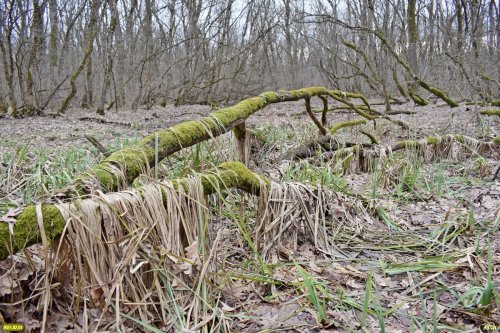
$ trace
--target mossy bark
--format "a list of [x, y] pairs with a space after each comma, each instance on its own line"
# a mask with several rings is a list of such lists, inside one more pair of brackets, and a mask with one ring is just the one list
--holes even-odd
[[461, 143], [471, 142], [475, 142], [480, 144], [497, 146], [500, 145], [500, 137], [495, 137], [490, 141], [482, 141], [466, 136], [459, 134], [447, 134], [437, 137], [431, 136], [418, 140], [404, 140], [396, 143], [389, 148], [386, 149], [387, 152], [393, 152], [399, 150], [410, 148], [415, 148], [424, 146], [429, 145], [435, 145], [445, 140], [453, 141]]
[[[299, 146], [288, 151], [281, 156], [277, 161], [288, 160], [297, 160], [307, 158], [313, 156], [319, 148], [325, 151], [336, 151], [343, 148], [358, 149], [371, 149], [377, 146], [373, 142], [379, 142], [375, 137], [371, 138], [368, 132], [362, 134], [368, 135], [372, 143], [370, 144], [344, 143], [340, 143], [330, 136], [325, 136], [318, 139], [309, 141]], [[490, 140], [492, 141], [480, 141], [476, 139], [462, 135], [456, 134], [449, 134], [437, 137], [430, 136], [419, 140], [404, 140], [396, 143], [389, 147], [385, 148], [386, 153], [392, 152], [409, 148], [415, 148], [427, 145], [435, 145], [444, 140], [451, 140], [462, 143], [473, 142], [490, 147], [495, 146], [500, 146], [500, 137], [495, 137]]]
[[329, 111], [328, 104], [328, 99], [324, 96], [319, 96], [323, 103], [323, 107], [322, 111], [321, 122], [323, 126], [327, 126], [327, 112]]
[[480, 114], [491, 116], [500, 116], [500, 109], [492, 109], [490, 110], [486, 110], [480, 111]]
[[395, 83], [397, 89], [401, 95], [402, 96], [406, 99], [408, 99], [408, 95], [402, 86], [398, 79], [396, 69], [394, 66], [392, 69], [392, 77]]
[[342, 148], [347, 148], [352, 147], [358, 145], [355, 143], [341, 143], [336, 140], [331, 136], [327, 135], [314, 140], [309, 141], [295, 148], [289, 150], [279, 157], [277, 161], [292, 160], [298, 160], [314, 156], [315, 153], [320, 149], [326, 151], [335, 151]]
[[[222, 164], [216, 169], [200, 174], [200, 178], [204, 191], [205, 195], [213, 194], [221, 190], [232, 188], [237, 188], [252, 194], [258, 195], [262, 189], [261, 185], [266, 187], [270, 184], [270, 180], [251, 171], [244, 165], [239, 162], [227, 162]], [[41, 238], [37, 221], [36, 206], [27, 206], [15, 219], [15, 223], [12, 224], [13, 234], [9, 233], [9, 225], [6, 223], [0, 223], [0, 260], [6, 259], [8, 255], [19, 251], [27, 246], [40, 242]], [[49, 240], [56, 240], [62, 233], [66, 223], [57, 205], [45, 204], [42, 207], [43, 222], [46, 235]], [[183, 186], [185, 190], [188, 190], [187, 179], [183, 178], [171, 181], [175, 186]], [[78, 200], [65, 205], [78, 205]], [[141, 188], [136, 190], [140, 192]]]
[[[158, 159], [161, 160], [168, 156], [185, 148], [227, 132], [236, 126], [243, 124], [248, 117], [270, 104], [288, 101], [296, 101], [314, 96], [330, 96], [349, 104], [345, 99], [349, 97], [362, 99], [369, 109], [368, 101], [361, 94], [347, 93], [322, 87], [310, 87], [291, 91], [266, 92], [258, 96], [246, 99], [233, 106], [215, 111], [210, 115], [199, 120], [183, 122], [170, 128], [148, 135], [136, 144], [116, 152], [97, 165], [91, 168], [82, 174], [60, 194], [60, 197], [87, 194], [97, 189], [107, 192], [119, 189], [121, 183], [129, 184], [143, 171], [154, 165], [155, 159], [155, 138], [158, 137]], [[355, 111], [370, 119], [374, 118], [354, 107]], [[125, 175], [125, 179], [119, 175]]]
[[375, 145], [379, 144], [379, 141], [373, 133], [363, 130], [360, 131], [360, 132], [369, 138], [371, 142], [371, 144]]
[[427, 100], [413, 92], [409, 91], [409, 96], [417, 105], [424, 106], [428, 105], [429, 103]]
[[340, 122], [336, 124], [329, 129], [330, 134], [334, 134], [339, 130], [342, 128], [347, 127], [352, 127], [358, 125], [366, 124], [366, 120], [362, 119], [358, 119], [356, 120], [352, 120], [348, 121]]

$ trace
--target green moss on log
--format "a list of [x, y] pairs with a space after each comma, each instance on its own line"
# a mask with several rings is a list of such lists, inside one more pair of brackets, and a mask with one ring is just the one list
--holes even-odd
[[[213, 194], [229, 188], [239, 188], [249, 193], [259, 195], [261, 188], [261, 182], [267, 186], [270, 184], [270, 180], [251, 171], [242, 162], [226, 162], [219, 165], [216, 169], [207, 171], [201, 174], [200, 177], [203, 187], [205, 195]], [[187, 192], [188, 188], [188, 183], [187, 179], [178, 179], [173, 181], [174, 187], [182, 186]]]
[[[22, 211], [21, 214], [17, 216], [16, 221], [13, 227], [14, 234], [11, 235], [8, 228], [8, 224], [4, 223], [0, 223], [0, 238], [1, 242], [0, 247], [0, 260], [5, 259], [9, 254], [14, 253], [29, 245], [40, 242], [41, 238], [36, 215], [36, 206], [29, 206]], [[49, 241], [56, 239], [63, 231], [65, 224], [63, 217], [58, 209], [52, 205], [42, 205], [42, 213], [44, 226], [46, 235]]]
[[480, 111], [480, 114], [491, 116], [500, 116], [500, 109], [492, 109], [490, 110], [486, 110]]
[[491, 101], [490, 104], [491, 106], [495, 106], [500, 107], [500, 99], [495, 99]]
[[416, 94], [412, 92], [409, 92], [409, 96], [417, 105], [424, 106], [428, 105], [430, 103], [427, 100]]
[[245, 165], [239, 162], [225, 162], [220, 165], [220, 168], [227, 171], [231, 171], [237, 174], [240, 182], [241, 183], [249, 185], [253, 189], [259, 189], [262, 181], [267, 185], [270, 185], [270, 180], [249, 170]]
[[366, 124], [366, 120], [362, 119], [359, 119], [355, 120], [340, 122], [336, 124], [329, 129], [330, 134], [334, 134], [339, 130], [342, 128], [355, 126], [358, 125]]
[[[221, 190], [232, 188], [238, 188], [253, 194], [259, 194], [261, 190], [261, 183], [268, 187], [270, 180], [251, 171], [243, 164], [239, 162], [227, 162], [221, 164], [217, 169], [200, 174], [201, 181], [206, 195], [215, 193]], [[0, 260], [5, 259], [9, 254], [17, 252], [27, 246], [40, 242], [40, 233], [37, 221], [35, 206], [30, 206], [25, 208], [17, 217], [13, 228], [14, 234], [10, 235], [7, 223], [0, 223]], [[58, 208], [54, 205], [44, 204], [42, 208], [43, 221], [46, 235], [49, 240], [57, 239], [62, 233], [65, 226], [65, 222]], [[182, 178], [173, 181], [174, 187], [182, 186], [188, 191], [187, 180]]]
[[421, 80], [417, 81], [421, 87], [432, 93], [444, 101], [451, 107], [458, 107], [459, 104], [448, 96], [444, 91], [432, 86], [425, 82]]
[[436, 137], [431, 136], [426, 138], [427, 144], [432, 145], [434, 145], [438, 143], [438, 138]]
[[465, 141], [466, 141], [464, 136], [460, 134], [455, 134], [457, 135], [452, 135], [452, 138], [456, 141], [460, 143], [465, 143]]

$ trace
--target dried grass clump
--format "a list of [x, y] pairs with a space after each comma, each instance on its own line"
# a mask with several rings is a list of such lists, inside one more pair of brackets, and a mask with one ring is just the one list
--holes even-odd
[[344, 172], [371, 172], [381, 165], [384, 165], [388, 159], [392, 158], [395, 152], [405, 150], [408, 156], [414, 156], [422, 158], [425, 163], [433, 162], [445, 159], [453, 160], [457, 161], [466, 159], [471, 157], [491, 155], [498, 150], [494, 141], [481, 141], [467, 136], [447, 134], [442, 136], [430, 137], [418, 140], [405, 140], [397, 143], [391, 146], [380, 146], [376, 145], [369, 148], [364, 148], [359, 145], [346, 148], [341, 148], [334, 152], [331, 162], [337, 165], [340, 162], [344, 163]]
[[[171, 182], [162, 182], [144, 186], [141, 191], [125, 191], [118, 193], [95, 195], [92, 200], [87, 200], [74, 204], [64, 204], [58, 205], [67, 222], [67, 229], [62, 240], [69, 249], [73, 259], [73, 285], [68, 287], [68, 291], [74, 298], [77, 307], [82, 305], [96, 307], [102, 310], [103, 321], [96, 323], [92, 329], [123, 330], [123, 317], [132, 317], [144, 323], [151, 323], [160, 318], [168, 326], [189, 326], [190, 320], [197, 317], [203, 307], [197, 294], [202, 277], [200, 273], [203, 265], [208, 265], [204, 257], [207, 246], [205, 236], [207, 230], [208, 212], [201, 182], [197, 176], [187, 179], [187, 184], [176, 189]], [[109, 307], [114, 307], [115, 323], [109, 324]]]
[[331, 255], [337, 251], [333, 243], [334, 235], [345, 226], [361, 228], [361, 221], [358, 217], [363, 210], [362, 204], [355, 199], [342, 194], [331, 191], [320, 186], [311, 186], [301, 183], [280, 183], [272, 182], [268, 193], [261, 193], [259, 200], [259, 214], [255, 231], [256, 244], [260, 246], [263, 258], [276, 262], [280, 253], [283, 249], [292, 249], [295, 253], [299, 245], [309, 241], [313, 242], [317, 249]]

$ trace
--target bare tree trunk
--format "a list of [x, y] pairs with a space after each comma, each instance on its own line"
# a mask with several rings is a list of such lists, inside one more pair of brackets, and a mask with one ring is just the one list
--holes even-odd
[[116, 84], [116, 90], [115, 102], [117, 106], [121, 106], [125, 105], [125, 93], [124, 80], [125, 70], [124, 63], [126, 55], [123, 44], [124, 42], [122, 30], [120, 23], [120, 18], [117, 7], [117, 0], [109, 0], [109, 4], [112, 17], [112, 21], [114, 18], [115, 45], [117, 50], [116, 67], [116, 72], [114, 76]]
[[[284, 23], [285, 45], [286, 52], [288, 59], [288, 65], [285, 69], [285, 71], [291, 74], [291, 78], [290, 83], [294, 83], [296, 79], [296, 49], [294, 46], [292, 35], [291, 26], [291, 0], [283, 0], [284, 8], [285, 9], [284, 14]], [[286, 88], [290, 88], [291, 84]]]
[[[58, 25], [57, 0], [49, 0], [49, 4], [50, 26], [49, 49], [49, 64], [51, 68], [55, 68], [57, 66], [58, 54], [58, 35], [59, 31], [58, 29]], [[52, 73], [56, 73], [53, 70]]]
[[[104, 52], [106, 59], [104, 62], [104, 78], [101, 93], [96, 112], [101, 115], [105, 115], [104, 108], [105, 102], [108, 89], [110, 85], [111, 75], [113, 63], [113, 55], [112, 51], [113, 43], [113, 39], [117, 22], [115, 15], [116, 11], [111, 10], [111, 17], [109, 27], [106, 33], [106, 39], [105, 52]], [[117, 0], [109, 0], [110, 7], [116, 7], [114, 3]], [[113, 3], [113, 5], [110, 4]]]
[[[7, 113], [13, 116], [17, 116], [17, 108], [16, 97], [14, 87], [14, 62], [12, 50], [12, 31], [14, 28], [13, 20], [14, 0], [10, 0], [8, 10], [8, 17], [2, 18], [0, 28], [0, 50], [1, 52], [4, 77], [7, 86], [8, 106]], [[9, 25], [4, 26], [3, 22], [7, 21]], [[3, 35], [5, 30], [5, 36]]]
[[414, 72], [418, 75], [419, 71], [418, 61], [417, 56], [418, 32], [416, 17], [416, 0], [408, 0], [408, 38], [409, 42], [408, 55], [408, 60], [411, 67]]
[[[81, 105], [82, 107], [87, 108], [93, 106], [93, 80], [92, 57], [92, 53], [90, 53], [86, 60], [85, 69], [85, 77], [84, 94]], [[89, 44], [93, 44], [95, 33], [96, 35], [97, 24], [98, 10], [101, 4], [101, 0], [92, 0], [91, 3], [90, 16], [88, 25], [86, 30], [84, 39], [84, 43], [86, 50], [89, 50]], [[93, 51], [93, 45], [92, 48]]]
[[457, 46], [458, 52], [462, 53], [461, 52], [463, 44], [463, 29], [464, 31], [463, 25], [464, 27], [463, 14], [462, 4], [461, 0], [455, 0], [455, 8], [457, 20], [457, 35], [458, 35], [456, 39], [457, 41]]
[[[92, 34], [88, 35], [86, 43], [85, 53], [82, 61], [74, 72], [71, 76], [70, 82], [71, 86], [70, 93], [67, 95], [58, 111], [61, 114], [65, 113], [66, 109], [68, 108], [69, 104], [76, 94], [77, 90], [76, 81], [78, 77], [85, 67], [85, 65], [88, 61], [93, 51], [93, 44], [96, 33], [95, 29], [94, 28], [90, 29], [86, 29], [92, 31]], [[98, 18], [98, 12], [101, 4], [99, 0], [93, 0], [91, 6], [91, 16], [87, 27], [96, 27]]]
[[135, 49], [134, 30], [133, 32], [134, 26], [134, 18], [137, 8], [138, 3], [137, 0], [131, 0], [130, 8], [126, 16], [126, 26], [125, 37], [127, 41], [127, 47], [129, 52], [127, 57], [129, 66], [130, 68], [133, 64]]
[[34, 86], [32, 70], [33, 65], [37, 62], [38, 52], [42, 45], [42, 37], [41, 35], [43, 31], [39, 27], [43, 24], [42, 11], [40, 5], [37, 0], [33, 0], [32, 4], [33, 6], [33, 16], [31, 30], [31, 46], [28, 63], [26, 70], [26, 94], [25, 107], [28, 115], [34, 112], [35, 105], [34, 90]]

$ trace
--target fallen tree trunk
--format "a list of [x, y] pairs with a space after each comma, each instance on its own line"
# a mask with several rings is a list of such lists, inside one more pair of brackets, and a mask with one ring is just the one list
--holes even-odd
[[[389, 115], [397, 115], [401, 114], [412, 115], [417, 113], [416, 111], [398, 110], [394, 110], [383, 112], [376, 110], [372, 108], [370, 110], [364, 105], [359, 104], [355, 106], [361, 110], [371, 112], [369, 113], [376, 116]], [[345, 110], [354, 111], [351, 107], [347, 106], [334, 106], [327, 109], [326, 113], [332, 112], [341, 113], [352, 113], [350, 112], [345, 112]], [[292, 116], [295, 117], [307, 115], [307, 110], [301, 111], [293, 113]], [[324, 109], [312, 109], [312, 113], [325, 113]], [[375, 103], [371, 105], [376, 105]], [[343, 110], [344, 112], [340, 111]]]
[[440, 136], [431, 136], [418, 140], [404, 140], [399, 142], [389, 147], [384, 148], [379, 152], [389, 153], [403, 149], [423, 147], [424, 146], [428, 146], [437, 145], [444, 141], [453, 142], [458, 142], [464, 144], [468, 143], [477, 145], [481, 145], [496, 146], [500, 145], [500, 137], [495, 137], [490, 141], [481, 141], [477, 139], [470, 137], [458, 134], [448, 134]]
[[[112, 154], [100, 163], [91, 168], [76, 178], [73, 182], [56, 196], [60, 198], [72, 197], [91, 193], [97, 190], [108, 192], [117, 190], [129, 184], [140, 174], [149, 169], [155, 162], [163, 159], [168, 156], [185, 148], [225, 133], [237, 126], [243, 125], [246, 119], [259, 110], [270, 104], [288, 101], [296, 101], [314, 96], [329, 96], [344, 103], [352, 104], [344, 100], [349, 97], [360, 98], [369, 107], [367, 100], [361, 94], [347, 93], [322, 87], [310, 87], [291, 91], [267, 92], [255, 97], [246, 99], [233, 106], [216, 111], [208, 116], [196, 121], [189, 121], [178, 124], [168, 129], [162, 130], [147, 136], [137, 143]], [[355, 111], [368, 119], [373, 118], [355, 107]]]
[[[317, 151], [320, 148], [327, 152], [334, 152], [341, 149], [349, 149], [353, 151], [360, 151], [360, 149], [370, 150], [381, 147], [371, 153], [371, 156], [378, 157], [382, 154], [388, 154], [392, 152], [409, 148], [416, 148], [426, 146], [431, 146], [436, 145], [444, 141], [453, 142], [458, 142], [464, 144], [469, 143], [473, 144], [493, 147], [494, 146], [500, 146], [500, 137], [495, 137], [488, 141], [481, 141], [467, 136], [455, 134], [448, 134], [436, 137], [431, 136], [418, 140], [404, 140], [396, 143], [390, 146], [382, 147], [374, 144], [341, 143], [330, 136], [325, 136], [318, 139], [309, 141], [295, 148], [291, 149], [279, 157], [278, 161], [289, 160], [297, 160], [312, 157]], [[373, 142], [372, 138], [369, 139]]]
[[[41, 241], [41, 236], [37, 221], [36, 206], [28, 206], [15, 213], [7, 213], [6, 217], [1, 220], [8, 223], [0, 223], [0, 260], [6, 259], [9, 254], [16, 253], [25, 247]], [[205, 172], [199, 175], [204, 191], [205, 195], [212, 194], [224, 189], [233, 188], [237, 188], [252, 194], [259, 195], [262, 183], [266, 186], [270, 184], [270, 180], [264, 177], [254, 173], [245, 167], [242, 163], [236, 162], [227, 162], [221, 164], [217, 169]], [[58, 204], [42, 204], [41, 207], [42, 216], [45, 233], [48, 239], [52, 241], [58, 238], [62, 233], [65, 227], [66, 223], [60, 210], [75, 205], [80, 205], [83, 201], [92, 199], [86, 199], [84, 200], [76, 200], [68, 203]], [[187, 178], [172, 180], [174, 187], [182, 185], [186, 191]], [[141, 189], [137, 189], [136, 192], [141, 193]]]
[[[295, 148], [291, 149], [279, 157], [277, 161], [279, 162], [285, 160], [297, 160], [306, 158], [311, 157], [320, 149], [327, 151], [335, 151], [342, 148], [347, 148], [357, 146], [359, 145], [356, 143], [341, 143], [336, 140], [331, 136], [327, 135], [314, 140], [309, 141]], [[369, 147], [370, 145], [365, 146]]]
[[487, 106], [495, 106], [500, 107], [500, 99], [494, 99], [488, 102], [477, 102], [471, 101], [465, 102], [465, 105], [472, 105]]

